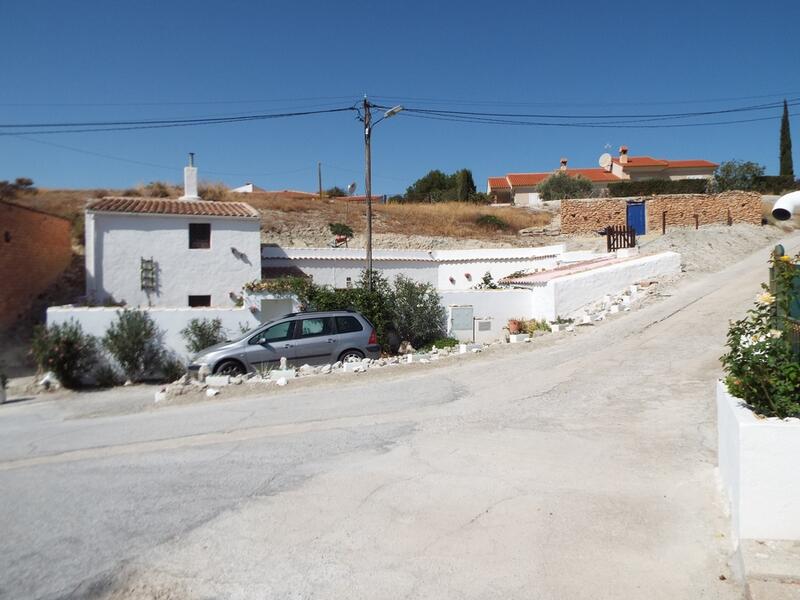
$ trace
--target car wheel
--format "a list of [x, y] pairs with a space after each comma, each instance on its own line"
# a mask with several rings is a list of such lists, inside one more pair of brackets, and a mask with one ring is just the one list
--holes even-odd
[[339, 361], [344, 362], [350, 362], [359, 361], [364, 358], [364, 354], [360, 351], [353, 349], [344, 351], [339, 357]]
[[234, 360], [225, 360], [216, 368], [215, 373], [217, 375], [239, 376], [244, 374], [245, 370], [242, 364]]

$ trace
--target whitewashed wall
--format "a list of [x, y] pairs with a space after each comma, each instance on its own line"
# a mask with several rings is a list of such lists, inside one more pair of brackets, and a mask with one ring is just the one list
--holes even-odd
[[[224, 328], [231, 338], [240, 336], [242, 327], [251, 328], [259, 325], [259, 321], [248, 308], [142, 308], [151, 316], [158, 328], [164, 331], [164, 345], [182, 358], [188, 358], [189, 355], [180, 332], [193, 319], [221, 319]], [[116, 318], [120, 308], [106, 307], [83, 307], [64, 306], [47, 308], [47, 325], [60, 324], [73, 319], [79, 322], [84, 332], [99, 337], [104, 336], [109, 326]]]
[[[362, 273], [366, 267], [365, 259], [329, 259], [300, 258], [296, 259], [271, 259], [263, 263], [265, 267], [281, 267], [286, 268], [293, 267], [299, 269], [305, 274], [312, 277], [314, 283], [320, 285], [328, 285], [338, 288], [345, 288], [349, 277], [354, 286], [359, 281]], [[437, 265], [433, 262], [373, 259], [373, 268], [391, 281], [398, 275], [403, 275], [421, 283], [427, 283], [436, 286], [437, 280]]]
[[[235, 303], [229, 296], [230, 292], [239, 293], [245, 283], [261, 277], [260, 219], [251, 219], [170, 215], [128, 215], [97, 212], [86, 214], [86, 239], [87, 295], [100, 303], [110, 297], [132, 306], [186, 307], [189, 295], [211, 295], [211, 305], [219, 307], [231, 306]], [[158, 268], [158, 290], [149, 297], [140, 287], [140, 258], [154, 259]], [[211, 223], [211, 249], [189, 249], [189, 223]], [[238, 258], [230, 248], [234, 248], [243, 255]]]

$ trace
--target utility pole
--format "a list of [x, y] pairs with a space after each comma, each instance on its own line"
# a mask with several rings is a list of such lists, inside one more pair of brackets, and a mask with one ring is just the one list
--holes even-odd
[[322, 186], [322, 185], [321, 162], [318, 162], [318, 177], [319, 195], [319, 199], [322, 200], [323, 199]]
[[372, 272], [373, 268], [372, 253], [372, 210], [371, 187], [371, 121], [370, 104], [365, 95], [363, 103], [364, 117], [365, 151], [366, 170], [365, 179], [365, 183], [367, 210], [367, 246], [366, 251], [367, 267], [367, 286], [368, 292], [372, 292]]

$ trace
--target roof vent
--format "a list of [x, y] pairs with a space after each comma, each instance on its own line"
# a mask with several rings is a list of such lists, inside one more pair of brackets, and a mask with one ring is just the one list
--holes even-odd
[[189, 165], [184, 168], [184, 195], [179, 199], [190, 201], [198, 201], [201, 199], [198, 195], [198, 184], [197, 169], [194, 165], [194, 152], [189, 152]]

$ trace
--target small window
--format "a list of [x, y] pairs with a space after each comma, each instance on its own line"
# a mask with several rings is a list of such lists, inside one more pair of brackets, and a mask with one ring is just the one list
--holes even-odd
[[329, 335], [333, 334], [333, 319], [330, 317], [321, 317], [323, 318], [302, 319], [299, 337], [302, 338]]
[[346, 288], [350, 289], [351, 287], [352, 289], [352, 279], [351, 277], [347, 277], [346, 280]]
[[286, 321], [272, 326], [258, 333], [249, 340], [249, 344], [267, 344], [286, 340], [290, 338], [292, 333], [292, 321]]
[[211, 306], [211, 295], [190, 295], [188, 298], [188, 303], [189, 307], [207, 307]]
[[355, 317], [349, 316], [336, 317], [337, 333], [350, 333], [364, 330], [361, 324]]
[[189, 249], [209, 249], [211, 240], [211, 227], [210, 223], [191, 223], [189, 226]]

